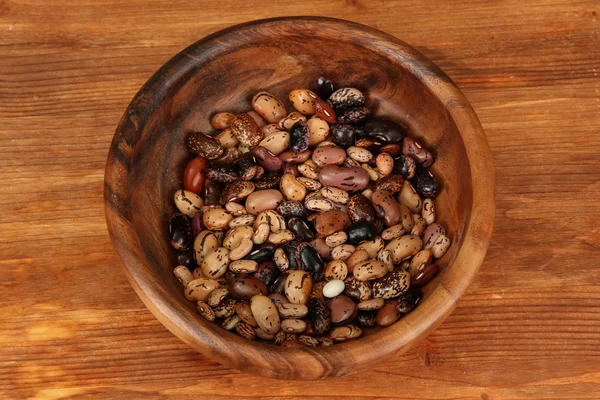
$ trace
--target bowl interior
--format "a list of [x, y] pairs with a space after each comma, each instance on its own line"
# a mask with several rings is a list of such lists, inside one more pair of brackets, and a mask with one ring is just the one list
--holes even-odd
[[[452, 275], [459, 276], [460, 263], [455, 263], [467, 232], [473, 205], [473, 182], [468, 154], [448, 100], [431, 91], [431, 83], [436, 81], [452, 86], [447, 78], [413, 50], [381, 33], [354, 24], [297, 20], [289, 23], [272, 23], [261, 30], [252, 25], [218, 34], [192, 46], [173, 59], [140, 92], [126, 114], [119, 129], [126, 140], [114, 142], [112, 152], [127, 158], [128, 177], [117, 190], [127, 194], [125, 202], [119, 205], [128, 219], [127, 232], [136, 238], [137, 243], [129, 243], [127, 251], [135, 254], [135, 258], [122, 255], [135, 288], [150, 308], [168, 328], [197, 349], [238, 368], [277, 377], [312, 378], [344, 374], [351, 370], [330, 360], [343, 355], [364, 368], [375, 361], [373, 357], [402, 350], [416, 337], [433, 329], [451, 308], [443, 302], [455, 302], [454, 294], [433, 299], [437, 288]], [[167, 236], [167, 221], [176, 210], [173, 204], [173, 193], [182, 187], [183, 170], [191, 157], [183, 145], [186, 134], [192, 131], [213, 132], [209, 122], [211, 116], [218, 111], [239, 112], [251, 110], [250, 100], [257, 91], [266, 90], [285, 100], [288, 111], [293, 111], [286, 95], [293, 89], [310, 87], [314, 78], [321, 75], [328, 77], [336, 87], [352, 86], [363, 90], [375, 115], [388, 117], [409, 127], [411, 134], [433, 152], [436, 160], [431, 170], [444, 187], [435, 201], [437, 219], [446, 229], [453, 244], [440, 263], [444, 270], [424, 289], [425, 297], [417, 310], [389, 328], [368, 333], [361, 339], [329, 348], [303, 349], [284, 349], [256, 342], [250, 343], [203, 320], [195, 311], [195, 304], [186, 300], [181, 286], [172, 274], [176, 261]], [[270, 363], [281, 354], [305, 361], [325, 357], [320, 369], [308, 373], [290, 364], [282, 369]], [[354, 351], [361, 343], [372, 348], [384, 347], [372, 354], [358, 355]], [[398, 343], [394, 348], [384, 344], [386, 331], [393, 332]], [[420, 316], [418, 310], [427, 307], [437, 307], [444, 310]], [[137, 121], [143, 121], [134, 127], [139, 137], [128, 136], [127, 130]], [[261, 357], [240, 356], [240, 347]], [[226, 342], [231, 344], [228, 350], [221, 345]], [[119, 162], [119, 156], [113, 156], [113, 162]]]

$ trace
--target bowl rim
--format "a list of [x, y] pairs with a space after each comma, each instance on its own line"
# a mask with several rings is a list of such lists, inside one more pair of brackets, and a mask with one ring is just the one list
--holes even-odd
[[[484, 258], [492, 234], [495, 208], [494, 193], [494, 173], [491, 154], [484, 131], [474, 111], [463, 94], [448, 76], [418, 51], [395, 37], [365, 25], [335, 18], [302, 16], [262, 19], [232, 26], [205, 37], [177, 54], [161, 67], [142, 87], [129, 104], [115, 132], [106, 164], [104, 193], [105, 213], [109, 234], [130, 282], [149, 310], [173, 333], [196, 350], [233, 368], [269, 377], [291, 379], [317, 379], [348, 374], [381, 362], [395, 354], [405, 351], [440, 325], [451, 312], [472, 281]], [[234, 335], [223, 337], [213, 328], [199, 329], [198, 319], [193, 320], [169, 298], [169, 293], [153, 282], [144, 265], [143, 256], [139, 248], [132, 248], [127, 243], [139, 243], [136, 235], [130, 224], [127, 204], [130, 154], [122, 150], [123, 146], [134, 146], [155, 106], [161, 103], [167, 92], [164, 88], [186, 77], [200, 64], [240, 41], [241, 32], [262, 26], [309, 23], [316, 22], [335, 28], [361, 32], [361, 45], [369, 46], [368, 38], [378, 38], [377, 47], [371, 48], [392, 58], [417, 77], [445, 106], [461, 134], [466, 151], [472, 179], [473, 196], [471, 216], [466, 224], [463, 242], [458, 252], [452, 269], [419, 307], [396, 323], [369, 336], [369, 340], [359, 340], [328, 347], [310, 348], [283, 348], [243, 339]], [[200, 324], [207, 328], [206, 322], [201, 319]], [[220, 46], [211, 46], [217, 40]]]

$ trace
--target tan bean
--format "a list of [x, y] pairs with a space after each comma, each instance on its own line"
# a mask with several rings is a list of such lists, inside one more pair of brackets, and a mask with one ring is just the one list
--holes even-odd
[[257, 337], [263, 340], [272, 340], [275, 338], [275, 334], [270, 334], [266, 332], [259, 328], [255, 328], [255, 332]]
[[193, 275], [187, 267], [182, 265], [178, 265], [180, 266], [175, 267], [173, 271], [174, 274], [177, 278], [180, 283], [185, 287], [188, 283], [194, 279]]
[[358, 310], [369, 311], [378, 310], [382, 308], [385, 304], [385, 300], [381, 298], [376, 298], [360, 302], [358, 305]]
[[314, 100], [319, 98], [316, 94], [309, 90], [305, 89], [297, 89], [292, 91], [289, 95], [289, 99], [294, 108], [299, 112], [305, 115], [312, 115], [315, 113], [314, 106]]
[[400, 238], [394, 239], [385, 246], [385, 250], [390, 250], [392, 253], [392, 259], [394, 264], [398, 264], [404, 260], [415, 255], [421, 250], [423, 246], [423, 242], [420, 237], [412, 235], [405, 235]]
[[284, 292], [290, 303], [299, 304], [307, 304], [311, 291], [313, 283], [311, 276], [307, 272], [299, 270], [294, 270], [289, 273], [286, 279]]
[[255, 220], [255, 216], [250, 214], [244, 214], [246, 215], [241, 215], [235, 218], [229, 223], [229, 228], [233, 228], [241, 226], [249, 226], [253, 224]]
[[289, 267], [289, 260], [283, 248], [279, 247], [275, 250], [274, 257], [274, 261], [280, 271], [284, 271], [288, 269]]
[[333, 204], [331, 200], [316, 197], [312, 197], [305, 201], [305, 206], [308, 210], [315, 211], [323, 212], [328, 211], [333, 209]]
[[294, 124], [300, 120], [306, 121], [307, 119], [305, 116], [298, 112], [293, 112], [291, 113], [290, 113], [279, 122], [279, 126], [284, 129], [289, 131], [291, 129]]
[[214, 115], [211, 119], [211, 125], [214, 129], [221, 130], [229, 128], [231, 122], [235, 117], [235, 115], [231, 113], [225, 112], [219, 112]]
[[306, 188], [291, 174], [284, 174], [280, 180], [280, 188], [283, 195], [287, 200], [300, 201], [304, 200], [306, 193]]
[[229, 228], [229, 222], [233, 221], [233, 216], [226, 211], [225, 209], [221, 208], [213, 208], [203, 213], [203, 223], [206, 228], [212, 230], [221, 230]]
[[242, 273], [250, 273], [255, 272], [258, 268], [258, 263], [253, 260], [233, 260], [229, 265], [229, 269], [237, 274]]
[[356, 251], [345, 261], [347, 266], [348, 272], [352, 273], [355, 266], [362, 262], [367, 261], [370, 257], [368, 251], [364, 249], [356, 249]]
[[269, 123], [277, 123], [288, 114], [283, 104], [277, 97], [270, 93], [265, 91], [260, 91], [252, 98], [252, 106], [255, 111], [258, 114]]
[[420, 213], [423, 205], [423, 202], [418, 194], [409, 181], [404, 181], [402, 188], [398, 197], [398, 201], [408, 207], [412, 213]]
[[377, 181], [380, 177], [377, 171], [368, 165], [368, 164], [365, 163], [360, 165], [367, 173], [369, 177], [370, 181]]
[[281, 128], [278, 123], [271, 123], [273, 124], [268, 124], [261, 128], [263, 132], [265, 138], [266, 137], [274, 133], [281, 131]]
[[239, 246], [239, 245], [243, 239], [248, 239], [252, 238], [254, 232], [251, 226], [244, 225], [242, 226], [234, 227], [227, 232], [223, 240], [222, 245], [228, 249], [231, 250]]
[[440, 258], [446, 253], [449, 248], [451, 244], [450, 240], [447, 236], [443, 235], [440, 235], [435, 242], [431, 249], [434, 257], [439, 259]]
[[279, 155], [289, 146], [290, 142], [290, 136], [288, 132], [284, 131], [278, 131], [266, 137], [258, 145], [265, 148], [275, 155]]
[[372, 196], [373, 192], [373, 190], [369, 188], [368, 188], [363, 191], [362, 192], [361, 194], [366, 197], [366, 198], [370, 200]]
[[198, 265], [200, 265], [207, 254], [211, 252], [219, 246], [219, 242], [217, 238], [214, 233], [208, 230], [204, 230], [199, 233], [196, 237], [194, 243], [194, 257]]
[[263, 211], [268, 210], [272, 210], [276, 209], [279, 204], [283, 202], [283, 198], [282, 194], [279, 190], [273, 189], [256, 190], [246, 198], [245, 207], [248, 213], [255, 215]]
[[305, 177], [312, 179], [318, 179], [319, 173], [318, 175], [318, 170], [316, 169], [312, 166], [310, 164], [304, 163], [297, 166], [299, 173]]
[[418, 269], [423, 266], [430, 264], [433, 256], [431, 249], [423, 249], [413, 256], [411, 260], [410, 259], [409, 269], [411, 276], [415, 276]]
[[203, 278], [199, 278], [191, 281], [187, 284], [185, 289], [184, 294], [187, 299], [191, 301], [206, 301], [211, 292], [219, 287], [219, 283], [213, 279]]
[[357, 246], [357, 250], [363, 249], [366, 250], [369, 255], [369, 258], [375, 258], [379, 252], [381, 250], [384, 248], [385, 244], [382, 238], [378, 236], [372, 241], [367, 241], [363, 242]]
[[392, 255], [391, 251], [385, 249], [381, 249], [383, 250], [380, 250], [377, 256], [377, 260], [382, 262], [387, 266], [388, 272], [390, 272], [394, 270], [394, 265], [392, 259]]
[[365, 261], [358, 264], [353, 268], [353, 274], [355, 278], [361, 281], [376, 279], [380, 278], [386, 275], [388, 271], [387, 265], [380, 261], [372, 259]]
[[427, 225], [431, 224], [435, 222], [435, 208], [434, 203], [432, 199], [427, 198], [423, 201], [423, 205], [421, 213], [424, 220], [426, 221]]
[[348, 259], [355, 251], [356, 250], [354, 246], [347, 244], [343, 244], [333, 248], [331, 251], [331, 255], [332, 259], [337, 260], [342, 260], [344, 261]]
[[201, 269], [203, 276], [214, 279], [218, 278], [224, 275], [226, 271], [230, 261], [229, 254], [229, 249], [223, 247], [219, 247], [207, 255], [202, 262]]
[[236, 147], [239, 143], [239, 141], [231, 129], [227, 128], [217, 135], [215, 137], [219, 142], [224, 149], [227, 148], [232, 148]]
[[364, 163], [368, 162], [373, 158], [373, 154], [368, 150], [367, 149], [355, 146], [351, 146], [346, 149], [347, 156], [360, 163]]
[[195, 193], [190, 191], [184, 190], [183, 189], [175, 192], [174, 197], [174, 202], [179, 211], [184, 214], [191, 218], [193, 218], [196, 213], [201, 210], [204, 204], [203, 199]]
[[195, 268], [192, 273], [193, 279], [204, 278], [204, 276], [200, 267], [200, 266], [196, 268]]
[[297, 178], [296, 178], [300, 183], [304, 185], [306, 189], [313, 191], [316, 191], [321, 189], [322, 185], [318, 180], [304, 177], [299, 177]]
[[272, 210], [268, 210], [258, 214], [258, 215], [254, 223], [254, 227], [255, 229], [261, 224], [265, 223], [269, 224], [271, 234], [284, 229], [286, 229], [286, 225], [285, 220], [277, 211]]
[[275, 233], [270, 234], [268, 238], [268, 242], [275, 244], [284, 244], [289, 242], [294, 239], [294, 234], [290, 230], [284, 229], [286, 230], [281, 230]]
[[326, 237], [325, 239], [326, 243], [329, 247], [335, 247], [343, 244], [347, 241], [348, 237], [345, 231], [340, 231]]
[[219, 287], [211, 292], [207, 299], [207, 302], [210, 307], [216, 307], [226, 298], [229, 293], [227, 289], [222, 287]]
[[276, 306], [281, 317], [286, 318], [302, 318], [308, 314], [308, 307], [302, 304], [284, 303], [280, 303]]
[[275, 305], [268, 297], [261, 295], [256, 295], [251, 298], [250, 304], [253, 316], [261, 329], [270, 334], [276, 334], [280, 329], [281, 324], [280, 322], [280, 318]]
[[224, 320], [221, 326], [226, 330], [229, 331], [234, 330], [237, 325], [237, 324], [241, 322], [241, 318], [237, 315], [232, 315]]
[[401, 236], [405, 234], [406, 230], [402, 224], [397, 224], [383, 230], [380, 236], [385, 240], [390, 240], [401, 237]]
[[329, 339], [330, 339], [334, 342], [344, 342], [353, 339], [359, 338], [362, 334], [362, 329], [354, 325], [345, 325], [347, 326], [336, 327], [331, 330], [328, 335]]
[[236, 302], [235, 308], [235, 312], [240, 318], [244, 322], [256, 328], [259, 326], [253, 314], [250, 304], [244, 301]]
[[268, 238], [270, 233], [270, 229], [269, 224], [265, 223], [261, 224], [259, 224], [259, 225], [255, 230], [252, 239], [253, 243], [258, 244], [262, 244], [266, 242]]
[[399, 204], [400, 214], [400, 222], [403, 226], [405, 230], [405, 232], [409, 232], [411, 231], [414, 224], [413, 216], [409, 208], [403, 204]]
[[413, 214], [413, 218], [414, 224], [412, 228], [410, 233], [413, 235], [422, 236], [423, 233], [427, 226], [427, 224], [424, 218], [423, 218], [418, 214]]
[[284, 319], [281, 323], [281, 330], [285, 332], [292, 333], [299, 333], [304, 332], [306, 328], [306, 324], [303, 320], [297, 319]]
[[327, 199], [339, 204], [347, 204], [349, 200], [349, 196], [348, 192], [341, 189], [329, 186], [327, 186], [322, 188], [321, 193], [322, 196]]
[[250, 238], [242, 239], [238, 245], [230, 251], [229, 256], [230, 260], [239, 260], [243, 258], [251, 252], [253, 247], [253, 242]]
[[322, 142], [328, 137], [329, 133], [329, 127], [328, 123], [324, 120], [316, 116], [314, 116], [307, 120], [307, 124], [310, 132], [310, 146], [313, 147]]
[[216, 317], [214, 312], [208, 304], [202, 301], [198, 301], [197, 304], [197, 309], [200, 315], [205, 319], [210, 322], [214, 321]]
[[375, 162], [376, 162], [377, 169], [380, 174], [386, 176], [392, 173], [394, 166], [394, 162], [393, 158], [390, 154], [386, 153], [380, 153], [376, 158]]
[[342, 280], [346, 279], [348, 272], [348, 268], [346, 264], [343, 260], [333, 260], [327, 264], [324, 274], [326, 280]]
[[230, 201], [225, 204], [225, 209], [231, 214], [236, 217], [244, 215], [248, 215], [246, 210], [244, 206], [238, 203]]

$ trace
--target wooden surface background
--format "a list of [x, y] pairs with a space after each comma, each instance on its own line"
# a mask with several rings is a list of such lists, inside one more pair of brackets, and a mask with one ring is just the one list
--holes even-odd
[[[90, 398], [163, 399], [233, 398], [270, 399], [596, 399], [600, 398], [600, 30], [600, 1], [387, 1], [379, 0], [246, 2], [242, 1], [89, 0], [73, 1], [0, 0], [0, 399], [86, 399]], [[314, 383], [268, 380], [230, 370], [188, 349], [149, 314], [128, 283], [107, 237], [102, 200], [104, 164], [114, 130], [129, 100], [158, 67], [194, 40], [233, 24], [263, 17], [306, 14], [344, 18], [376, 27], [414, 45], [446, 71], [466, 94], [481, 119], [494, 156], [497, 184], [497, 211], [492, 245], [475, 283], [447, 321], [421, 345], [410, 352], [359, 375]]]

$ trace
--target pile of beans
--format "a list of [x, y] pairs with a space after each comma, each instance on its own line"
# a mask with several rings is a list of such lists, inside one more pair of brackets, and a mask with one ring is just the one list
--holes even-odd
[[354, 88], [334, 89], [330, 81], [322, 77], [315, 80], [313, 90], [297, 89], [289, 92], [289, 100], [295, 111], [288, 114], [285, 104], [267, 91], [258, 92], [252, 99], [252, 111], [239, 114], [220, 112], [212, 117], [211, 125], [221, 132], [212, 136], [194, 131], [186, 137], [185, 146], [194, 156], [184, 169], [183, 188], [174, 194], [174, 202], [180, 212], [169, 219], [169, 233], [172, 246], [179, 251], [174, 274], [184, 287], [185, 298], [195, 302], [200, 316], [248, 339], [262, 339], [282, 346], [303, 347], [325, 346], [361, 337], [364, 328], [389, 326], [414, 309], [421, 298], [420, 288], [434, 277], [440, 268], [435, 261], [445, 254], [451, 244], [443, 227], [435, 222], [434, 198], [439, 193], [439, 184], [428, 169], [434, 161], [433, 154], [408, 135], [405, 127], [388, 119], [372, 116], [364, 94]]

